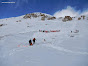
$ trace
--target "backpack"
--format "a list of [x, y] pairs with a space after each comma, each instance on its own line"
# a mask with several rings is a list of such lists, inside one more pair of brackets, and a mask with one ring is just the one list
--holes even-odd
[[36, 38], [32, 39], [35, 40], [35, 39]]

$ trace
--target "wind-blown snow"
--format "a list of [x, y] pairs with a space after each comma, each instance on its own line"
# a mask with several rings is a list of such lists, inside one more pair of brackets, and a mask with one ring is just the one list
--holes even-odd
[[69, 16], [74, 17], [78, 15], [79, 15], [79, 11], [77, 11], [73, 8], [71, 6], [67, 6], [67, 8], [60, 11], [58, 11], [53, 15], [58, 18], [58, 17], [62, 17]]
[[[59, 19], [53, 20], [48, 21], [50, 20], [41, 21], [41, 20], [37, 18], [31, 19], [23, 19], [23, 16], [19, 17], [15, 17], [6, 19], [0, 19], [0, 24], [4, 24], [4, 25], [0, 27], [0, 66], [88, 66], [88, 33], [88, 21], [87, 19], [83, 20], [84, 19], [80, 20], [74, 19], [74, 20], [66, 22], [62, 22], [62, 20], [57, 20]], [[33, 39], [35, 36], [36, 40], [36, 41], [34, 45], [33, 46], [29, 46], [29, 42], [28, 44], [29, 39]], [[54, 30], [60, 30], [60, 32], [51, 32], [47, 33], [43, 32], [39, 32], [39, 30], [49, 30], [47, 31]], [[80, 31], [78, 33], [74, 33], [76, 29]], [[21, 22], [15, 22], [18, 21], [21, 20]], [[70, 36], [74, 36], [75, 37], [70, 37]], [[73, 31], [73, 33], [70, 32]], [[46, 41], [43, 40], [45, 39]]]
[[65, 9], [60, 10], [62, 11], [58, 11], [54, 13], [54, 16], [58, 18], [61, 17], [69, 16], [74, 17], [81, 15], [88, 15], [88, 9], [86, 9], [81, 12], [80, 10], [76, 10], [76, 9], [70, 6], [66, 6], [68, 7]]

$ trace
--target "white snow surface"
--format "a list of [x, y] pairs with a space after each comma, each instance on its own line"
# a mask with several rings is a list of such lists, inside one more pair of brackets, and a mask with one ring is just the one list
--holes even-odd
[[[88, 21], [87, 19], [83, 20], [79, 20], [75, 19], [71, 21], [66, 22], [62, 22], [62, 20], [57, 20], [59, 19], [53, 20], [49, 20], [51, 21], [45, 20], [47, 21], [42, 21], [37, 18], [33, 19], [23, 19], [23, 16], [19, 17], [17, 17], [2, 19], [0, 19], [0, 24], [4, 24], [4, 25], [0, 27], [0, 66], [88, 66]], [[33, 46], [29, 46], [29, 40], [34, 38], [35, 36], [36, 40], [36, 41], [34, 45]], [[39, 32], [39, 30], [48, 30], [46, 31], [55, 30], [60, 30], [60, 32], [51, 32], [47, 33], [43, 32]], [[74, 33], [76, 29], [80, 31], [78, 33]], [[15, 22], [18, 21], [21, 20], [21, 22]], [[74, 36], [75, 37], [70, 37], [70, 36]], [[43, 40], [45, 39], [46, 41]], [[72, 34], [71, 32], [72, 30]]]

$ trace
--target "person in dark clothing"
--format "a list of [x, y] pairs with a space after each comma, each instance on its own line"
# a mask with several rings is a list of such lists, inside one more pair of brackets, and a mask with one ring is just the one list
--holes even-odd
[[44, 33], [44, 30], [43, 31]]
[[35, 37], [33, 40], [33, 44], [35, 44], [35, 39], [36, 41]]
[[31, 46], [32, 44], [32, 42], [30, 38], [29, 43]]

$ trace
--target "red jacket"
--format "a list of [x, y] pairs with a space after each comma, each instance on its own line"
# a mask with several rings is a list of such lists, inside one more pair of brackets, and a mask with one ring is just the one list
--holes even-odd
[[35, 38], [32, 40], [37, 40]]

